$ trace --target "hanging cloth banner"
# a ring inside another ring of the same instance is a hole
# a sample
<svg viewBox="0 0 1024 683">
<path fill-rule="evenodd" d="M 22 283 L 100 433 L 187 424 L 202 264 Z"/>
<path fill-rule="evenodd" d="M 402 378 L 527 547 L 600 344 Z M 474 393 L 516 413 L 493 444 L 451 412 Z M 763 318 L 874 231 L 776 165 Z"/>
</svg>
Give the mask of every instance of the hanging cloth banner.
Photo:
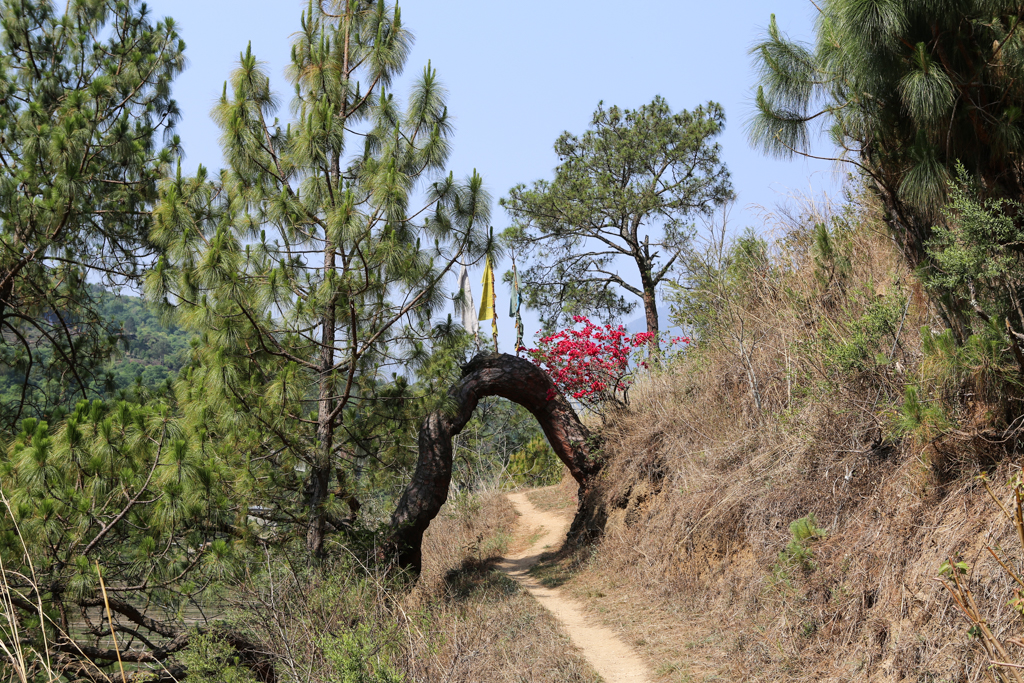
<svg viewBox="0 0 1024 683">
<path fill-rule="evenodd" d="M 493 319 L 495 314 L 494 307 L 495 303 L 494 290 L 494 276 L 490 257 L 489 254 L 486 258 L 485 268 L 482 279 L 483 289 L 481 303 L 478 316 L 480 320 Z"/>
<path fill-rule="evenodd" d="M 517 271 L 514 261 L 513 261 L 512 284 L 512 290 L 510 302 L 509 317 L 514 317 L 519 314 L 521 302 L 520 298 L 519 283 Z"/>
<path fill-rule="evenodd" d="M 512 293 L 510 303 L 510 317 L 514 317 L 516 330 L 516 338 L 515 349 L 517 356 L 520 349 L 524 348 L 523 335 L 523 331 L 524 327 L 522 322 L 520 310 L 521 306 L 521 301 L 517 269 L 513 258 L 512 287 Z"/>
<path fill-rule="evenodd" d="M 476 337 L 479 330 L 479 325 L 476 308 L 473 298 L 472 291 L 466 266 L 462 264 L 459 276 L 459 288 L 462 292 L 461 313 L 463 325 L 466 331 Z"/>
<path fill-rule="evenodd" d="M 492 331 L 495 347 L 495 353 L 498 353 L 497 316 L 495 306 L 495 286 L 493 269 L 490 254 L 486 258 L 484 274 L 482 279 L 483 287 L 482 298 L 479 315 L 480 320 L 492 319 Z"/>
</svg>

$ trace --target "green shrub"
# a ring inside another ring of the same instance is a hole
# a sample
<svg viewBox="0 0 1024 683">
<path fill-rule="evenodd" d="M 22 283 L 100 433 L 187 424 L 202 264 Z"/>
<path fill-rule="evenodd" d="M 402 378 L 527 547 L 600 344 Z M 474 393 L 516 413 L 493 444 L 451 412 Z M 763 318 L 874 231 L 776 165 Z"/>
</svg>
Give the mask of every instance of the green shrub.
<svg viewBox="0 0 1024 683">
<path fill-rule="evenodd" d="M 902 434 L 914 434 L 923 439 L 929 439 L 952 426 L 958 411 L 971 403 L 991 407 L 992 412 L 984 418 L 990 422 L 1007 424 L 1012 421 L 1011 398 L 1018 393 L 1021 382 L 1017 368 L 1007 356 L 1007 335 L 994 319 L 959 345 L 951 329 L 935 332 L 926 327 L 921 328 L 922 358 L 919 382 L 906 386 L 904 400 L 897 416 L 896 432 Z"/>
<path fill-rule="evenodd" d="M 793 521 L 789 526 L 791 538 L 785 549 L 779 554 L 777 564 L 777 573 L 783 574 L 787 568 L 798 568 L 808 572 L 816 569 L 816 565 L 813 560 L 813 551 L 808 544 L 827 536 L 827 530 L 818 527 L 816 518 L 813 512 L 806 516 Z"/>
<path fill-rule="evenodd" d="M 542 486 L 556 484 L 561 479 L 564 468 L 563 464 L 548 444 L 544 436 L 538 436 L 527 443 L 521 450 L 514 453 L 510 456 L 508 471 L 513 480 L 520 485 L 531 486 Z"/>
<path fill-rule="evenodd" d="M 209 633 L 205 634 L 193 633 L 186 647 L 179 656 L 181 663 L 186 667 L 189 683 L 254 683 L 255 679 L 248 667 L 244 665 L 234 648 L 223 639 Z"/>
<path fill-rule="evenodd" d="M 949 426 L 941 401 L 927 401 L 921 399 L 919 388 L 913 384 L 907 384 L 904 391 L 904 399 L 897 416 L 896 430 L 898 434 L 906 436 L 911 435 L 918 437 L 921 441 L 929 441 Z"/>
<path fill-rule="evenodd" d="M 406 680 L 405 674 L 397 670 L 382 650 L 389 650 L 387 639 L 381 640 L 379 635 L 364 624 L 359 624 L 354 629 L 335 635 L 325 635 L 320 638 L 318 644 L 329 664 L 330 678 L 338 683 L 401 683 Z"/>
<path fill-rule="evenodd" d="M 869 370 L 876 366 L 887 364 L 891 345 L 897 334 L 908 301 L 903 291 L 895 291 L 869 302 L 860 316 L 847 323 L 844 335 L 829 327 L 823 327 L 819 334 L 823 354 L 828 364 L 842 372 L 853 372 Z"/>
</svg>

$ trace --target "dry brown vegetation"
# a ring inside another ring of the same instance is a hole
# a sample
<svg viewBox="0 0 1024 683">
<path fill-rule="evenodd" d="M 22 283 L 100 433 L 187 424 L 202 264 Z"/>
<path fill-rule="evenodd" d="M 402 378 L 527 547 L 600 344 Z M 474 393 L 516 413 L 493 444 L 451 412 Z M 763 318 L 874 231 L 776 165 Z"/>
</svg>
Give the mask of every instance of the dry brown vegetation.
<svg viewBox="0 0 1024 683">
<path fill-rule="evenodd" d="M 425 569 L 410 602 L 429 610 L 436 629 L 434 641 L 444 643 L 432 665 L 428 663 L 426 643 L 410 652 L 410 673 L 413 681 L 520 681 L 589 683 L 597 680 L 596 674 L 559 629 L 553 617 L 508 577 L 493 569 L 494 562 L 507 551 L 516 522 L 516 513 L 504 495 L 494 492 L 468 501 L 456 500 L 431 526 L 424 539 Z"/>
<path fill-rule="evenodd" d="M 325 571 L 304 571 L 300 568 L 272 565 L 258 579 L 245 583 L 245 594 L 236 600 L 235 623 L 252 637 L 273 660 L 279 680 L 309 683 L 324 681 L 364 681 L 368 683 L 516 681 L 595 683 L 597 676 L 557 627 L 553 618 L 509 578 L 492 567 L 507 548 L 517 515 L 503 494 L 493 493 L 454 496 L 431 526 L 424 540 L 425 567 L 421 578 L 412 589 L 387 569 L 360 561 L 356 555 L 342 549 L 332 549 L 348 559 Z M 247 671 L 214 666 L 198 681 L 250 681 Z M 194 666 L 223 657 L 214 644 L 202 640 L 188 660 Z"/>
<path fill-rule="evenodd" d="M 744 287 L 723 304 L 745 328 L 702 343 L 633 389 L 631 407 L 604 430 L 607 467 L 591 499 L 594 527 L 603 531 L 600 543 L 562 561 L 584 566 L 566 585 L 645 652 L 663 680 L 828 681 L 943 681 L 1016 680 L 1013 668 L 990 669 L 990 658 L 967 632 L 971 625 L 937 579 L 944 561 L 966 562 L 964 579 L 991 631 L 1006 644 L 1006 654 L 1019 664 L 1024 651 L 1012 642 L 1022 624 L 1012 605 L 1014 582 L 984 547 L 1005 547 L 1009 568 L 1019 572 L 1024 557 L 1015 530 L 976 477 L 986 473 L 998 497 L 1010 496 L 1005 483 L 1021 470 L 1016 431 L 1004 416 L 1022 411 L 1009 388 L 1001 392 L 991 383 L 992 369 L 975 365 L 945 372 L 922 352 L 921 327 L 943 328 L 869 205 L 843 215 L 781 218 L 765 259 L 743 274 Z M 831 276 L 813 237 L 817 221 L 839 227 L 848 259 L 846 275 Z M 888 332 L 858 337 L 884 304 L 900 313 Z M 793 547 L 791 524 L 812 514 L 819 532 Z M 918 386 L 925 412 L 908 421 L 905 386 Z"/>
</svg>

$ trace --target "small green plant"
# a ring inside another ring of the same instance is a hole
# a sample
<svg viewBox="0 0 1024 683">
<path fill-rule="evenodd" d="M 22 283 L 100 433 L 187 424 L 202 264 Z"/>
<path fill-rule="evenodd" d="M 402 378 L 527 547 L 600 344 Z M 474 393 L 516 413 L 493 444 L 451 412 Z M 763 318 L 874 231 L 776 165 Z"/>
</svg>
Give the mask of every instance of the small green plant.
<svg viewBox="0 0 1024 683">
<path fill-rule="evenodd" d="M 331 680 L 341 683 L 401 683 L 406 680 L 406 676 L 395 668 L 387 655 L 388 645 L 392 638 L 384 637 L 379 633 L 375 633 L 364 623 L 349 631 L 334 635 L 326 635 L 321 638 L 320 644 L 332 674 Z"/>
<path fill-rule="evenodd" d="M 919 381 L 906 387 L 904 400 L 896 417 L 896 433 L 904 435 L 913 435 L 922 440 L 929 440 L 952 427 L 957 415 L 966 412 L 979 417 L 978 407 L 986 408 L 985 421 L 994 424 L 1012 422 L 1012 397 L 1017 393 L 1021 383 L 1016 367 L 1009 361 L 1007 335 L 997 321 L 993 320 L 959 344 L 950 329 L 934 332 L 926 326 L 921 328 L 922 352 Z"/>
<path fill-rule="evenodd" d="M 845 287 L 846 281 L 852 270 L 852 264 L 850 259 L 849 226 L 835 220 L 831 231 L 825 222 L 816 223 L 813 230 L 813 238 L 812 253 L 814 265 L 814 276 L 822 292 L 829 292 L 833 287 L 837 287 L 842 291 Z"/>
<path fill-rule="evenodd" d="M 976 394 L 993 399 L 1010 385 L 1019 383 L 1018 374 L 1013 366 L 1009 365 L 1007 356 L 1008 338 L 997 320 L 992 320 L 977 333 L 971 335 L 961 344 L 957 344 L 951 330 L 947 329 L 939 333 L 933 333 L 925 326 L 921 332 L 924 360 L 922 369 L 926 376 L 934 376 L 936 384 L 944 393 L 947 399 L 954 399 L 954 394 L 964 387 L 968 387 Z"/>
<path fill-rule="evenodd" d="M 785 549 L 779 555 L 777 565 L 777 573 L 784 573 L 785 569 L 792 568 L 798 568 L 808 572 L 816 569 L 816 565 L 813 560 L 813 552 L 809 544 L 827 536 L 827 530 L 818 527 L 816 518 L 813 512 L 806 516 L 793 521 L 790 525 L 791 538 Z"/>
<path fill-rule="evenodd" d="M 213 634 L 194 632 L 179 657 L 188 672 L 188 679 L 197 683 L 254 683 L 255 679 L 248 667 L 243 664 L 237 652 L 229 643 Z"/>
<path fill-rule="evenodd" d="M 904 401 L 897 416 L 897 432 L 904 435 L 915 435 L 922 441 L 929 441 L 949 426 L 940 401 L 928 402 L 921 399 L 919 386 L 908 384 L 904 391 Z"/>
</svg>

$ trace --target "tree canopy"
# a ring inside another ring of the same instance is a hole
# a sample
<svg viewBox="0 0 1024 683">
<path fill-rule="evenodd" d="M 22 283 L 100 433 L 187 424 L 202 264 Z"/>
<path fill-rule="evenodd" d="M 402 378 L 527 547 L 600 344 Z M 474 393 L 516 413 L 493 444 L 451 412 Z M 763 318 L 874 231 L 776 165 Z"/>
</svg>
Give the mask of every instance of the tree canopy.
<svg viewBox="0 0 1024 683">
<path fill-rule="evenodd" d="M 819 5 L 815 44 L 809 45 L 787 38 L 772 17 L 765 38 L 751 50 L 760 79 L 756 97 L 756 113 L 748 125 L 752 142 L 771 155 L 811 154 L 814 127 L 819 124 L 844 159 L 855 164 L 884 202 L 890 227 L 913 265 L 925 262 L 932 225 L 943 220 L 942 211 L 955 164 L 963 164 L 987 197 L 1021 198 L 1024 188 L 1021 159 L 1024 148 L 1024 95 L 1018 85 L 1024 73 L 1024 39 L 1019 29 L 1024 5 L 991 1 L 891 2 L 884 0 L 826 0 Z"/>
<path fill-rule="evenodd" d="M 553 181 L 538 180 L 530 188 L 520 183 L 501 202 L 514 221 L 502 236 L 513 252 L 529 264 L 520 274 L 526 304 L 537 309 L 548 329 L 571 322 L 574 315 L 593 315 L 610 322 L 635 308 L 637 298 L 643 302 L 649 332 L 659 332 L 656 291 L 677 263 L 679 252 L 691 236 L 693 218 L 709 213 L 733 196 L 730 176 L 720 157 L 720 145 L 714 141 L 723 129 L 725 118 L 722 107 L 712 101 L 691 111 L 673 112 L 661 96 L 633 111 L 599 105 L 588 130 L 580 136 L 565 132 L 554 142 L 559 161 Z M 620 274 L 620 264 L 629 261 L 640 281 Z"/>
<path fill-rule="evenodd" d="M 137 1 L 75 0 L 60 14 L 50 2 L 7 0 L 0 7 L 0 336 L 0 371 L 21 373 L 26 387 L 33 372 L 60 378 L 47 396 L 27 391 L 0 406 L 0 423 L 10 429 L 25 415 L 43 416 L 56 407 L 90 395 L 90 387 L 118 341 L 119 331 L 97 314 L 95 281 L 111 286 L 135 285 L 155 252 L 148 238 L 149 214 L 158 181 L 178 152 L 178 139 L 170 135 L 179 113 L 169 85 L 183 66 L 183 44 L 171 19 L 153 22 L 144 6 Z"/>
<path fill-rule="evenodd" d="M 147 295 L 177 306 L 182 322 L 202 332 L 201 362 L 181 385 L 189 403 L 208 405 L 219 422 L 210 428 L 253 458 L 249 465 L 267 469 L 265 506 L 279 500 L 293 521 L 297 513 L 287 492 L 301 486 L 308 547 L 319 554 L 329 529 L 340 527 L 342 501 L 356 511 L 349 474 L 358 459 L 376 455 L 371 432 L 384 424 L 377 418 L 389 399 L 407 399 L 406 380 L 428 357 L 433 341 L 450 339 L 456 330 L 449 322 L 435 329 L 433 317 L 447 300 L 443 282 L 456 264 L 479 261 L 485 249 L 489 199 L 477 174 L 460 183 L 444 172 L 451 128 L 443 87 L 429 63 L 416 80 L 404 108 L 390 90 L 402 70 L 412 41 L 397 6 L 350 0 L 328 8 L 314 2 L 302 13 L 301 28 L 294 41 L 289 76 L 295 88 L 293 123 L 283 124 L 273 117 L 278 106 L 265 70 L 247 48 L 214 110 L 229 168 L 211 179 L 202 167 L 194 178 L 179 174 L 162 185 L 151 239 L 167 252 L 147 280 Z"/>
</svg>

